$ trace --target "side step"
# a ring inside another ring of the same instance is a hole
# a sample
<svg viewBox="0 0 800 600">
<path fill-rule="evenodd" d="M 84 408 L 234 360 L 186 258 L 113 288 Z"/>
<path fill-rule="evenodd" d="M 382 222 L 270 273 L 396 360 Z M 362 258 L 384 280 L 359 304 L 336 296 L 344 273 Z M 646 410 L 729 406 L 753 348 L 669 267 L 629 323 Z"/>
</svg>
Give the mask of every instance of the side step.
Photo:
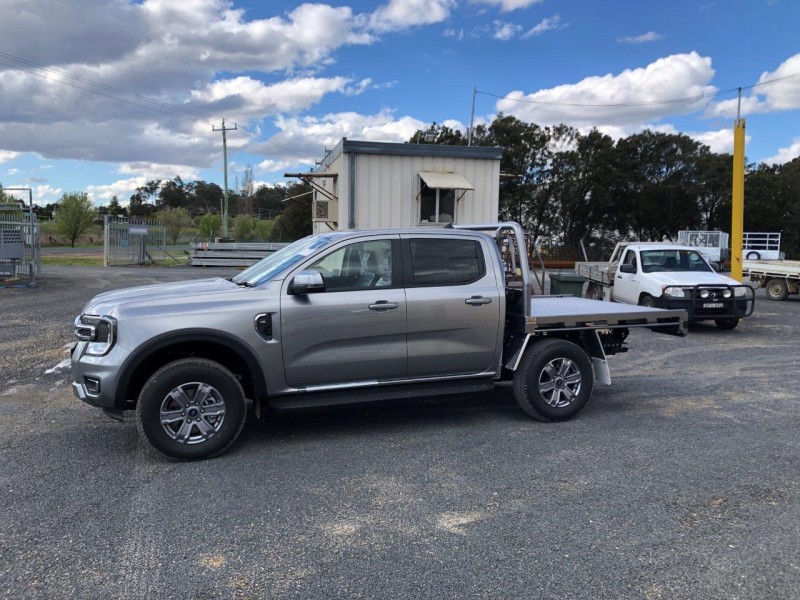
<svg viewBox="0 0 800 600">
<path fill-rule="evenodd" d="M 415 398 L 448 395 L 455 395 L 494 390 L 494 379 L 479 379 L 473 380 L 445 381 L 441 382 L 421 384 L 400 384 L 382 387 L 358 388 L 288 395 L 269 399 L 268 404 L 272 409 L 279 411 L 299 410 L 344 405 L 362 404 L 408 398 Z"/>
</svg>

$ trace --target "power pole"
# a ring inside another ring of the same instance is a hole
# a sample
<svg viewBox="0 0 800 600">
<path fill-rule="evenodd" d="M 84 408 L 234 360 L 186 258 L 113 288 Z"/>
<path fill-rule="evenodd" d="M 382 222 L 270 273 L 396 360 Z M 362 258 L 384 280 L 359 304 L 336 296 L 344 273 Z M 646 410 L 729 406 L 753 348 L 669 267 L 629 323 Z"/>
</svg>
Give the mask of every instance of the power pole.
<svg viewBox="0 0 800 600">
<path fill-rule="evenodd" d="M 472 137 L 473 133 L 473 128 L 475 108 L 475 101 L 477 92 L 477 88 L 473 86 L 472 105 L 468 135 L 468 146 L 471 146 Z"/>
<path fill-rule="evenodd" d="M 233 127 L 225 128 L 225 120 L 223 117 L 221 128 L 212 127 L 212 131 L 222 131 L 223 147 L 224 173 L 224 187 L 223 206 L 221 207 L 222 217 L 222 225 L 223 237 L 228 238 L 228 226 L 227 222 L 228 210 L 228 172 L 227 151 L 226 132 L 230 130 L 236 130 L 237 126 L 235 123 Z"/>
</svg>

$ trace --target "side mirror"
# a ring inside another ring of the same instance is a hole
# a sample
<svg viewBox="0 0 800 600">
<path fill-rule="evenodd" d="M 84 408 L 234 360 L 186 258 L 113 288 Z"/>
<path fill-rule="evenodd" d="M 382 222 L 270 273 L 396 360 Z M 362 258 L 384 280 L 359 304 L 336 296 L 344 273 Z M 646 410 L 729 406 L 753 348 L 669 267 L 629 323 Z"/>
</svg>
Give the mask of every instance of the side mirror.
<svg viewBox="0 0 800 600">
<path fill-rule="evenodd" d="M 318 271 L 312 270 L 305 270 L 297 273 L 292 280 L 289 286 L 289 290 L 292 294 L 299 295 L 305 295 L 311 293 L 325 292 L 325 285 L 322 275 Z"/>
<path fill-rule="evenodd" d="M 634 274 L 636 273 L 636 267 L 631 264 L 626 263 L 619 265 L 618 270 L 623 273 Z"/>
</svg>

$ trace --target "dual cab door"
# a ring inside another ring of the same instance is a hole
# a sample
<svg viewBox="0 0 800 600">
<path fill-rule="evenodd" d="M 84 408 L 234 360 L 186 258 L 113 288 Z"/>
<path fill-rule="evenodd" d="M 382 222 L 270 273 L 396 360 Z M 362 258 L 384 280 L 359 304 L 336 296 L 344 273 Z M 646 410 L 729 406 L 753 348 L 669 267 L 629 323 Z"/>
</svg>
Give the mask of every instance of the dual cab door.
<svg viewBox="0 0 800 600">
<path fill-rule="evenodd" d="M 300 266 L 298 270 L 313 269 L 322 272 L 327 291 L 301 296 L 287 294 L 289 276 L 284 284 L 281 302 L 281 340 L 287 384 L 291 387 L 323 386 L 392 381 L 480 373 L 493 370 L 501 329 L 501 284 L 496 278 L 486 240 L 457 235 L 406 234 L 368 237 L 342 242 L 324 255 Z"/>
</svg>

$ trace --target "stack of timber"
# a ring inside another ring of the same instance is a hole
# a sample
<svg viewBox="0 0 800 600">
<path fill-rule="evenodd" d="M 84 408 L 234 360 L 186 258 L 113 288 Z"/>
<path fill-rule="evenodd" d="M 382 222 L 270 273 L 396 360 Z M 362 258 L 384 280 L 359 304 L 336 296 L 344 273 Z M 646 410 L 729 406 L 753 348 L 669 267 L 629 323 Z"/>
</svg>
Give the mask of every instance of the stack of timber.
<svg viewBox="0 0 800 600">
<path fill-rule="evenodd" d="M 191 243 L 190 247 L 190 265 L 197 266 L 246 267 L 256 263 L 270 254 L 288 245 L 284 243 Z"/>
</svg>

